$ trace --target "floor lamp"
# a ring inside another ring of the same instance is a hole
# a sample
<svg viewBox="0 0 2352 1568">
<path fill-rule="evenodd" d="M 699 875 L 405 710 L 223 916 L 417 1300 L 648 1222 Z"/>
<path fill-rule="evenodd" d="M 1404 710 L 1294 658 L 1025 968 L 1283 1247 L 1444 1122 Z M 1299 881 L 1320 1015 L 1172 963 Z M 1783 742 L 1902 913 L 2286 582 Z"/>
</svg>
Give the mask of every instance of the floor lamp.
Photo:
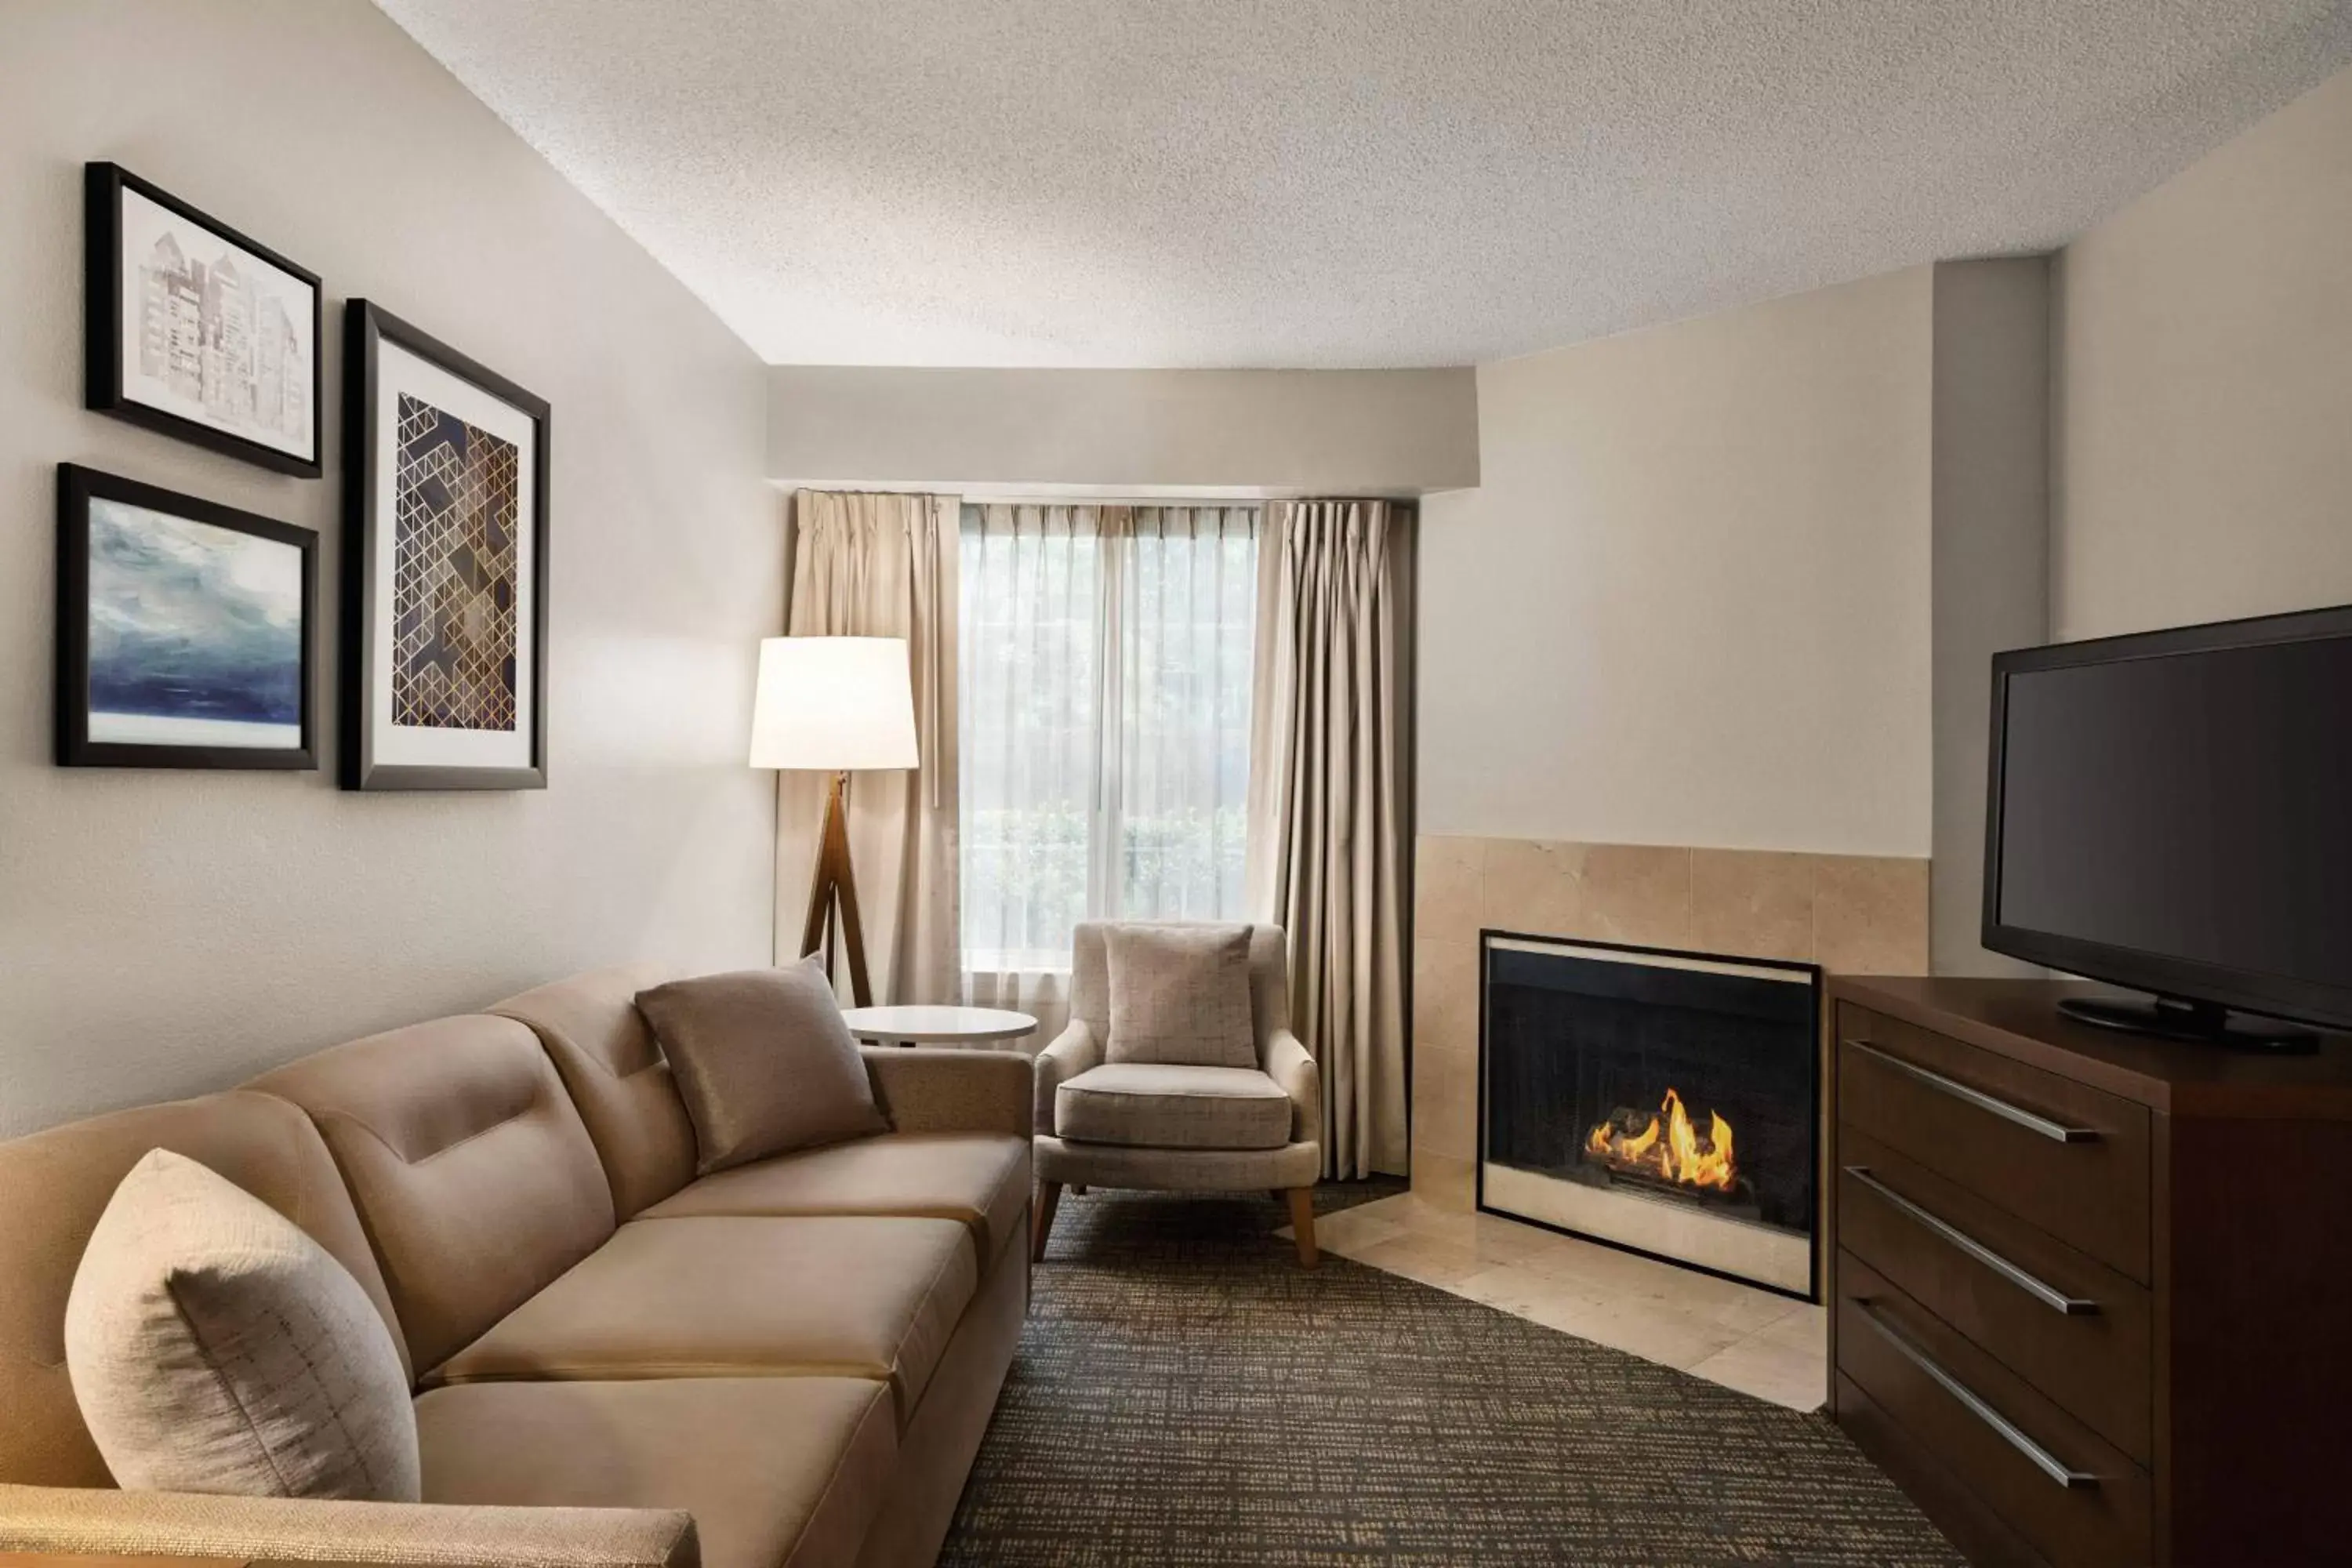
<svg viewBox="0 0 2352 1568">
<path fill-rule="evenodd" d="M 755 768 L 824 772 L 830 774 L 800 951 L 804 957 L 824 946 L 837 906 L 855 1005 L 873 1005 L 845 820 L 845 791 L 850 772 L 912 769 L 919 763 L 907 642 L 898 638 L 846 637 L 786 637 L 761 640 L 750 760 Z"/>
</svg>

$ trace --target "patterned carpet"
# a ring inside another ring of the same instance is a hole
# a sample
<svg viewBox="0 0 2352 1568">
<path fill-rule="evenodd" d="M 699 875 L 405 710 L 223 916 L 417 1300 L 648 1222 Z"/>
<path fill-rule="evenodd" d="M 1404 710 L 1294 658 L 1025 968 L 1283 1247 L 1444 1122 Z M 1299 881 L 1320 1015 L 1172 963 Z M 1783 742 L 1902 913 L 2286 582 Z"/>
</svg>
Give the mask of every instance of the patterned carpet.
<svg viewBox="0 0 2352 1568">
<path fill-rule="evenodd" d="M 1958 1564 L 1943 1538 L 1823 1415 L 1798 1414 L 1328 1254 L 1316 1274 L 1298 1270 L 1273 1201 L 1102 1193 L 1064 1198 L 1023 1342 L 940 1561 L 955 1568 L 1079 1565 L 1588 1564 Z M 1325 1211 L 1396 1192 L 1395 1184 L 1351 1184 L 1322 1194 Z"/>
</svg>

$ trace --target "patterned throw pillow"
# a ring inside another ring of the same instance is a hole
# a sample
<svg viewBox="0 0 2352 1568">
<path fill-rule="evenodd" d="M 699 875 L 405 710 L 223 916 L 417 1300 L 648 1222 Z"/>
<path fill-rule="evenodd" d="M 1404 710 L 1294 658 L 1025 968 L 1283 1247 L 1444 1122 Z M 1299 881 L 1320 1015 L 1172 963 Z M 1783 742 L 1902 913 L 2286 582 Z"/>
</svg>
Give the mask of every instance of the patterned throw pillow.
<svg viewBox="0 0 2352 1568">
<path fill-rule="evenodd" d="M 1133 925 L 1112 926 L 1106 935 L 1109 996 L 1109 1037 L 1105 1045 L 1106 1060 L 1249 1068 L 1257 1066 L 1249 980 L 1250 931 L 1247 926 L 1207 924 Z"/>
<path fill-rule="evenodd" d="M 291 1221 L 195 1161 L 159 1148 L 127 1173 L 93 1230 L 70 1289 L 64 1327 L 68 1373 L 84 1421 L 118 1484 L 126 1490 L 415 1502 L 421 1494 L 418 1441 L 409 1389 L 389 1327 L 350 1272 Z"/>
</svg>

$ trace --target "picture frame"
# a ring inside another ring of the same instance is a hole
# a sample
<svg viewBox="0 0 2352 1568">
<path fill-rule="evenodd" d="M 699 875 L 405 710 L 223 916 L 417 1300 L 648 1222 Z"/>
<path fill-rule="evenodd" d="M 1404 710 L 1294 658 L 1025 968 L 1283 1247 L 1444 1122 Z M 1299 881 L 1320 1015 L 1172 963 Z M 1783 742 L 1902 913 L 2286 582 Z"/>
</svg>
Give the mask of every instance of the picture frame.
<svg viewBox="0 0 2352 1568">
<path fill-rule="evenodd" d="M 323 291 L 319 276 L 116 163 L 94 161 L 85 165 L 85 402 L 90 409 L 295 477 L 321 475 Z"/>
<path fill-rule="evenodd" d="M 346 304 L 345 539 L 343 567 L 341 784 L 350 790 L 536 790 L 549 782 L 546 747 L 551 416 L 547 402 L 364 299 Z"/>
<path fill-rule="evenodd" d="M 310 530 L 66 462 L 58 466 L 55 691 L 55 759 L 58 766 L 308 770 L 317 768 L 318 534 Z"/>
</svg>

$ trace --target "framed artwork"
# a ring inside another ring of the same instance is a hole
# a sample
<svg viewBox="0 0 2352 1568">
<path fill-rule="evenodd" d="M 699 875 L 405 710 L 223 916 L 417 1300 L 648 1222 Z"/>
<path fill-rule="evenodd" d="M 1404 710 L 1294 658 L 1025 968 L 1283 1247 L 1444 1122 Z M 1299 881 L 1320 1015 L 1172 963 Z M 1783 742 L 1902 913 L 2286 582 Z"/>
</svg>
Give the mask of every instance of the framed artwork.
<svg viewBox="0 0 2352 1568">
<path fill-rule="evenodd" d="M 318 277 L 112 163 L 86 164 L 86 406 L 289 474 L 313 479 L 320 474 L 322 292 Z"/>
<path fill-rule="evenodd" d="M 58 468 L 56 759 L 60 765 L 227 769 L 315 769 L 315 647 L 318 535 L 308 530 L 68 463 Z"/>
<path fill-rule="evenodd" d="M 347 304 L 347 532 L 344 570 L 341 784 L 348 789 L 527 789 L 547 784 L 545 744 L 550 409 L 544 401 L 362 299 Z"/>
</svg>

